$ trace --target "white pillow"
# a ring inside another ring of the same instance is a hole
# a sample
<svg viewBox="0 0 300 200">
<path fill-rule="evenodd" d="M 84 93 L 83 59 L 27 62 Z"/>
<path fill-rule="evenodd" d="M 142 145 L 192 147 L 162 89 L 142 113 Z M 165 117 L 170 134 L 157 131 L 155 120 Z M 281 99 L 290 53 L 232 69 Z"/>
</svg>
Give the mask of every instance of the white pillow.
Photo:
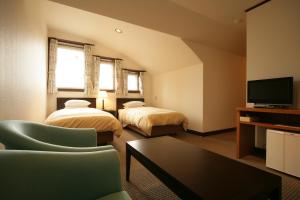
<svg viewBox="0 0 300 200">
<path fill-rule="evenodd" d="M 124 108 L 130 108 L 141 107 L 145 105 L 145 103 L 140 101 L 130 101 L 128 102 L 127 102 L 123 104 Z"/>
<path fill-rule="evenodd" d="M 91 103 L 89 101 L 83 100 L 69 100 L 65 102 L 65 108 L 83 108 L 88 107 Z"/>
</svg>

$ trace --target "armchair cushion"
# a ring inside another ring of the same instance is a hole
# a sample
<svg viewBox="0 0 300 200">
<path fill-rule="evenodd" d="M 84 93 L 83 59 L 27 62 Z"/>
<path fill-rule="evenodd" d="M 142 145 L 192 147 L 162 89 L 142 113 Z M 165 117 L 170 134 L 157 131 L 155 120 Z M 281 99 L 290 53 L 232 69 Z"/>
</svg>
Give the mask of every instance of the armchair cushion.
<svg viewBox="0 0 300 200">
<path fill-rule="evenodd" d="M 120 197 L 128 199 L 125 193 L 122 193 L 120 175 L 119 162 L 118 153 L 114 149 L 95 152 L 58 152 L 36 151 L 26 151 L 8 150 L 0 151 L 0 175 L 2 183 L 0 189 L 1 199 L 37 199 L 50 200 L 69 199 L 76 200 L 95 199 L 103 197 L 110 199 Z M 112 194 L 112 196 L 106 196 Z"/>
</svg>

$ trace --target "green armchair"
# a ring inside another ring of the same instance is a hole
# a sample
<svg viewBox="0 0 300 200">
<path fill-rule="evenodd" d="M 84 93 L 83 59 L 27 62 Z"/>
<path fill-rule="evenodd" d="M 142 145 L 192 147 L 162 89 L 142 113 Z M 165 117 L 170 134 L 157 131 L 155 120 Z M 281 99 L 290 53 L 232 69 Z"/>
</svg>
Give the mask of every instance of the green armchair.
<svg viewBox="0 0 300 200">
<path fill-rule="evenodd" d="M 121 189 L 120 171 L 118 154 L 115 149 L 92 152 L 60 152 L 16 150 L 6 150 L 0 151 L 0 178 L 2 183 L 0 189 L 1 199 L 11 199 L 52 200 L 85 200 L 89 199 L 108 200 L 129 200 L 131 199 L 127 193 Z"/>
<path fill-rule="evenodd" d="M 110 145 L 102 146 L 97 146 L 97 134 L 95 129 L 88 129 L 66 128 L 46 125 L 44 124 L 33 122 L 17 120 L 5 120 L 0 122 L 0 143 L 4 144 L 6 149 L 25 150 L 53 151 L 66 152 L 78 152 L 95 151 L 111 149 L 114 148 Z"/>
</svg>

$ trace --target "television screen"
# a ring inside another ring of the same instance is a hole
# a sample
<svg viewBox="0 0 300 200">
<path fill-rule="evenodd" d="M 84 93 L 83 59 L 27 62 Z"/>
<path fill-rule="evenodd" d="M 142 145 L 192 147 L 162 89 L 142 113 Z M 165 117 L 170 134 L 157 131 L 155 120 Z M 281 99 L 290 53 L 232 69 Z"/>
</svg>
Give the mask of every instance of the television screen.
<svg viewBox="0 0 300 200">
<path fill-rule="evenodd" d="M 285 77 L 283 78 L 276 78 L 270 79 L 256 80 L 248 81 L 248 88 L 247 92 L 248 102 L 251 103 L 269 105 L 292 105 L 293 103 L 293 77 Z"/>
</svg>

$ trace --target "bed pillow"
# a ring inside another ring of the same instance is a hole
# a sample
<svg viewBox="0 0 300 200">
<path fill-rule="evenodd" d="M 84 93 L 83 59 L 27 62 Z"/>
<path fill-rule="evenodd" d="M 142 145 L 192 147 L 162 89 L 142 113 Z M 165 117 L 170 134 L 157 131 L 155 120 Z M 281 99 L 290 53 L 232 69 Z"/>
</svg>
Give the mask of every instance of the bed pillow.
<svg viewBox="0 0 300 200">
<path fill-rule="evenodd" d="M 89 101 L 83 100 L 69 100 L 65 102 L 65 108 L 84 108 L 88 107 L 91 103 Z"/>
<path fill-rule="evenodd" d="M 141 107 L 145 105 L 145 103 L 140 101 L 130 101 L 128 102 L 127 102 L 123 104 L 124 108 L 130 108 Z"/>
</svg>

